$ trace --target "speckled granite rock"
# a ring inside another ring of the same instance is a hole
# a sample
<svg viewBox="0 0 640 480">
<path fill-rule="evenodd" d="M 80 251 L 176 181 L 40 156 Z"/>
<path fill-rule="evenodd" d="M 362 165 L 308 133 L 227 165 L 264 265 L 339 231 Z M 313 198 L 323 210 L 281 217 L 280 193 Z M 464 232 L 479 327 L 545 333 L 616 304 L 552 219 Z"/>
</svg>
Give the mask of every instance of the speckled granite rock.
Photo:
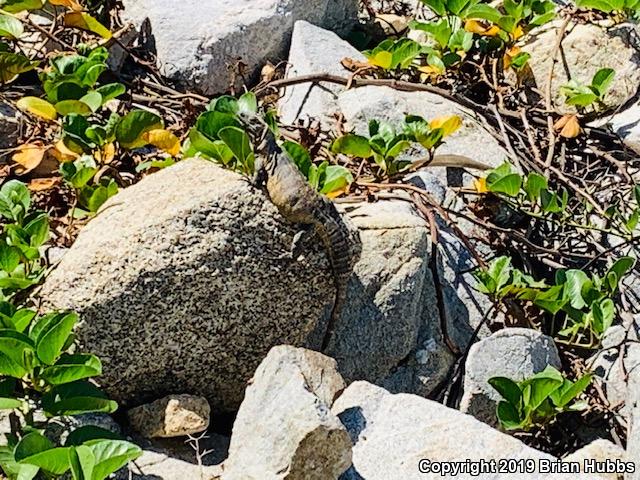
<svg viewBox="0 0 640 480">
<path fill-rule="evenodd" d="M 124 404 L 139 404 L 177 391 L 197 393 L 206 397 L 214 409 L 235 409 L 243 398 L 245 383 L 271 347 L 280 343 L 302 344 L 333 301 L 334 289 L 325 255 L 317 241 L 304 247 L 305 254 L 296 261 L 284 261 L 279 258 L 288 251 L 296 228 L 283 220 L 269 201 L 239 176 L 204 160 L 185 160 L 150 177 L 112 198 L 97 217 L 88 224 L 45 283 L 41 297 L 48 306 L 77 310 L 83 319 L 77 336 L 85 349 L 98 355 L 104 363 L 104 375 L 99 379 L 108 393 Z"/>
<path fill-rule="evenodd" d="M 585 460 L 590 460 L 599 462 L 614 461 L 627 461 L 627 457 L 624 449 L 607 440 L 599 439 L 565 457 L 562 461 L 569 462 L 577 462 L 584 467 L 580 470 L 584 472 Z M 600 476 L 606 480 L 619 480 L 619 475 L 616 473 L 605 473 Z"/>
</svg>

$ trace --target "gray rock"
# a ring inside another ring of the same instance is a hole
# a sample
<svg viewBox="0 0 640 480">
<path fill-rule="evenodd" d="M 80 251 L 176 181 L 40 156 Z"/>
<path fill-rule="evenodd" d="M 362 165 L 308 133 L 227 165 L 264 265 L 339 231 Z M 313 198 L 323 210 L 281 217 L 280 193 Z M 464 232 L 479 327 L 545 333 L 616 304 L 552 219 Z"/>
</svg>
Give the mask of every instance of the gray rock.
<svg viewBox="0 0 640 480">
<path fill-rule="evenodd" d="M 332 411 L 337 415 L 349 431 L 353 445 L 353 468 L 344 476 L 343 480 L 434 479 L 443 479 L 442 473 L 419 473 L 419 462 L 424 459 L 433 462 L 458 462 L 509 459 L 529 459 L 555 463 L 557 459 L 527 446 L 515 438 L 500 432 L 471 417 L 432 401 L 414 395 L 402 394 L 393 395 L 383 389 L 364 382 L 356 382 L 349 386 L 334 404 Z M 575 475 L 516 474 L 482 473 L 477 476 L 448 474 L 449 478 L 477 478 L 482 480 L 505 479 L 555 479 L 559 478 L 593 480 L 599 477 Z"/>
<path fill-rule="evenodd" d="M 330 409 L 337 395 L 344 390 L 345 384 L 337 370 L 335 360 L 316 352 L 288 346 L 280 346 L 272 349 L 258 368 L 248 388 L 234 424 L 228 458 L 224 465 L 223 480 L 282 479 L 335 480 L 351 466 L 351 443 L 347 431 Z"/>
<path fill-rule="evenodd" d="M 621 25 L 609 29 L 590 23 L 585 24 L 570 24 L 562 44 L 562 56 L 558 55 L 551 84 L 551 90 L 555 108 L 562 112 L 574 112 L 576 108 L 565 106 L 565 98 L 560 92 L 560 87 L 572 79 L 589 84 L 597 71 L 602 68 L 615 68 L 616 75 L 604 100 L 607 106 L 613 108 L 622 105 L 636 94 L 640 81 L 639 54 L 629 39 L 632 28 L 627 25 Z M 529 62 L 538 92 L 546 91 L 558 30 L 562 20 L 558 19 L 539 29 L 523 47 L 523 50 L 531 54 Z"/>
<path fill-rule="evenodd" d="M 608 440 L 599 439 L 571 454 L 567 456 L 562 460 L 565 462 L 577 462 L 583 467 L 581 470 L 584 474 L 584 467 L 586 459 L 598 462 L 615 461 L 617 460 L 626 462 L 626 454 L 624 449 Z M 608 480 L 619 480 L 619 473 L 611 473 L 607 474 L 601 474 L 601 478 Z"/>
<path fill-rule="evenodd" d="M 120 470 L 115 476 L 115 480 L 207 480 L 218 479 L 222 471 L 221 467 L 217 465 L 212 465 L 198 464 L 196 460 L 191 461 L 187 461 L 174 457 L 166 451 L 145 449 L 140 457 L 126 467 Z"/>
<path fill-rule="evenodd" d="M 355 275 L 349 291 L 349 303 L 327 353 L 337 360 L 340 371 L 348 382 L 362 379 L 387 386 L 395 391 L 408 391 L 425 395 L 443 378 L 453 361 L 452 355 L 442 344 L 433 280 L 429 269 L 430 247 L 429 232 L 424 220 L 418 216 L 406 202 L 384 201 L 373 204 L 358 205 L 349 211 L 349 215 L 359 230 L 363 245 L 363 256 L 355 268 Z"/>
<path fill-rule="evenodd" d="M 289 68 L 287 72 L 287 78 L 305 75 L 326 73 L 345 77 L 352 74 L 341 65 L 342 58 L 350 58 L 357 61 L 366 61 L 364 55 L 334 33 L 323 29 L 304 21 L 297 21 L 294 27 L 289 56 Z M 304 122 L 311 118 L 320 120 L 323 125 L 329 128 L 333 127 L 336 120 L 334 115 L 338 110 L 337 102 L 339 93 L 344 90 L 343 86 L 326 83 L 305 83 L 287 88 L 279 104 L 279 111 L 281 119 L 284 123 L 294 124 L 299 121 Z"/>
<path fill-rule="evenodd" d="M 640 383 L 637 383 L 633 392 L 634 397 L 630 399 L 633 404 L 633 411 L 630 424 L 630 428 L 628 438 L 628 451 L 627 458 L 637 462 L 640 457 Z M 624 479 L 628 480 L 640 480 L 640 469 L 636 462 L 636 471 L 627 475 Z"/>
<path fill-rule="evenodd" d="M 560 368 L 561 364 L 556 346 L 552 338 L 531 329 L 521 328 L 508 328 L 499 331 L 489 337 L 475 344 L 471 348 L 466 362 L 464 386 L 464 394 L 461 401 L 460 410 L 471 415 L 484 422 L 491 425 L 497 425 L 496 410 L 497 403 L 501 400 L 500 394 L 487 383 L 489 379 L 496 376 L 501 376 L 509 378 L 515 381 L 521 381 L 543 370 L 549 365 Z"/>
<path fill-rule="evenodd" d="M 210 407 L 206 399 L 200 396 L 184 395 L 171 395 L 153 402 L 130 409 L 127 413 L 131 425 L 138 433 L 147 438 L 165 438 L 185 436 L 201 432 L 209 428 L 210 414 Z"/>
<path fill-rule="evenodd" d="M 640 154 L 640 103 L 635 103 L 630 107 L 607 118 L 607 123 L 610 125 L 611 129 L 619 135 L 627 147 Z"/>
<path fill-rule="evenodd" d="M 0 101 L 0 149 L 5 149 L 14 147 L 18 139 L 20 132 L 20 115 L 19 111 L 9 104 L 5 102 Z"/>
<path fill-rule="evenodd" d="M 184 0 L 178 9 L 172 0 L 124 0 L 124 19 L 140 27 L 147 17 L 150 22 L 152 37 L 151 47 L 155 49 L 163 74 L 207 95 L 225 91 L 232 84 L 233 74 L 228 67 L 240 61 L 245 65 L 248 76 L 253 77 L 265 61 L 281 59 L 286 52 L 295 20 L 304 20 L 332 29 L 339 33 L 347 33 L 357 18 L 357 0 Z"/>
<path fill-rule="evenodd" d="M 206 397 L 215 411 L 236 409 L 243 397 L 245 384 L 271 347 L 282 342 L 301 345 L 332 304 L 335 294 L 327 260 L 319 242 L 309 242 L 304 248 L 305 255 L 294 261 L 282 260 L 297 229 L 283 220 L 269 201 L 239 176 L 204 160 L 191 159 L 154 174 L 112 198 L 97 217 L 88 224 L 43 287 L 42 297 L 47 306 L 78 311 L 83 320 L 78 330 L 78 337 L 84 349 L 98 355 L 104 363 L 104 373 L 100 380 L 108 393 L 123 404 L 139 404 L 177 391 L 197 393 Z"/>
<path fill-rule="evenodd" d="M 613 326 L 607 332 L 603 340 L 601 350 L 591 358 L 589 362 L 590 367 L 600 381 L 604 392 L 610 405 L 619 408 L 618 412 L 629 420 L 632 412 L 633 400 L 640 389 L 640 344 L 638 344 L 640 325 L 633 322 L 629 324 Z"/>
</svg>

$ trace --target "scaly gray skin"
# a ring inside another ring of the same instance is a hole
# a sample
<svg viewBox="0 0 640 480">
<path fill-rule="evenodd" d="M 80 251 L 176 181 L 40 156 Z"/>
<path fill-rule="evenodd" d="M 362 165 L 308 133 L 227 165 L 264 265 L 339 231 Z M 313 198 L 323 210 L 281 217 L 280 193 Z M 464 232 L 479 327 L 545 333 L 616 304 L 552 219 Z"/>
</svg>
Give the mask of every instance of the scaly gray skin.
<svg viewBox="0 0 640 480">
<path fill-rule="evenodd" d="M 323 242 L 333 273 L 336 290 L 335 303 L 322 341 L 321 350 L 325 352 L 334 334 L 336 325 L 346 300 L 347 285 L 354 265 L 358 260 L 360 245 L 352 245 L 355 241 L 360 242 L 359 236 L 355 240 L 334 204 L 330 200 L 313 189 L 286 152 L 279 147 L 273 134 L 268 130 L 256 161 L 254 184 L 259 187 L 266 187 L 266 192 L 271 201 L 277 208 L 282 216 L 290 222 L 312 227 Z M 298 234 L 293 244 L 300 239 Z"/>
</svg>

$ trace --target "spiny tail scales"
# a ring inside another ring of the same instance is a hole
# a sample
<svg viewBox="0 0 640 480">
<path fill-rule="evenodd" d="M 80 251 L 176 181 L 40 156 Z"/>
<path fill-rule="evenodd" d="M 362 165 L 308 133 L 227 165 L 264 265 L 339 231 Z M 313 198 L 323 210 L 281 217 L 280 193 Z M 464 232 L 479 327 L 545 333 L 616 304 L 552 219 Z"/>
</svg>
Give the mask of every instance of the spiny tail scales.
<svg viewBox="0 0 640 480">
<path fill-rule="evenodd" d="M 359 235 L 351 231 L 331 200 L 314 190 L 285 151 L 279 147 L 272 132 L 268 131 L 262 135 L 263 141 L 261 148 L 263 155 L 258 157 L 256 163 L 256 184 L 260 186 L 266 185 L 266 191 L 270 199 L 282 215 L 290 222 L 313 226 L 323 243 L 329 259 L 333 274 L 336 291 L 335 301 L 322 342 L 322 351 L 326 350 L 334 334 L 335 329 L 346 300 L 347 286 L 353 268 L 359 257 L 361 246 Z"/>
</svg>

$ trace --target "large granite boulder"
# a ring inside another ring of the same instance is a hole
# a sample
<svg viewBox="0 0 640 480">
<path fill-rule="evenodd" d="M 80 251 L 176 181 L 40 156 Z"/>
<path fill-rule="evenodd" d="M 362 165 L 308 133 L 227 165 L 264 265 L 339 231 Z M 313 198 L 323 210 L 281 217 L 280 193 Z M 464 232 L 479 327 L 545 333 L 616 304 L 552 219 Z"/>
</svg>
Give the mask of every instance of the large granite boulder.
<svg viewBox="0 0 640 480">
<path fill-rule="evenodd" d="M 188 87 L 209 95 L 227 90 L 234 82 L 233 65 L 243 64 L 247 76 L 252 77 L 267 60 L 278 61 L 286 52 L 295 20 L 305 20 L 329 28 L 341 34 L 346 34 L 357 20 L 357 0 L 183 0 L 176 9 L 176 3 L 171 0 L 124 0 L 123 18 L 142 29 L 146 19 L 150 20 L 150 48 L 155 50 L 162 73 Z"/>
<path fill-rule="evenodd" d="M 288 251 L 296 228 L 283 220 L 269 201 L 241 177 L 204 160 L 191 159 L 150 176 L 112 198 L 97 216 L 84 228 L 76 242 L 44 284 L 42 298 L 49 307 L 77 310 L 84 320 L 78 331 L 78 338 L 84 349 L 99 355 L 105 366 L 101 382 L 112 396 L 124 403 L 137 403 L 175 392 L 196 393 L 206 397 L 214 409 L 235 409 L 242 399 L 245 383 L 271 347 L 280 343 L 302 344 L 333 301 L 334 293 L 332 280 L 322 248 L 314 242 L 305 246 L 305 255 L 294 261 L 283 261 L 280 257 Z"/>
</svg>

